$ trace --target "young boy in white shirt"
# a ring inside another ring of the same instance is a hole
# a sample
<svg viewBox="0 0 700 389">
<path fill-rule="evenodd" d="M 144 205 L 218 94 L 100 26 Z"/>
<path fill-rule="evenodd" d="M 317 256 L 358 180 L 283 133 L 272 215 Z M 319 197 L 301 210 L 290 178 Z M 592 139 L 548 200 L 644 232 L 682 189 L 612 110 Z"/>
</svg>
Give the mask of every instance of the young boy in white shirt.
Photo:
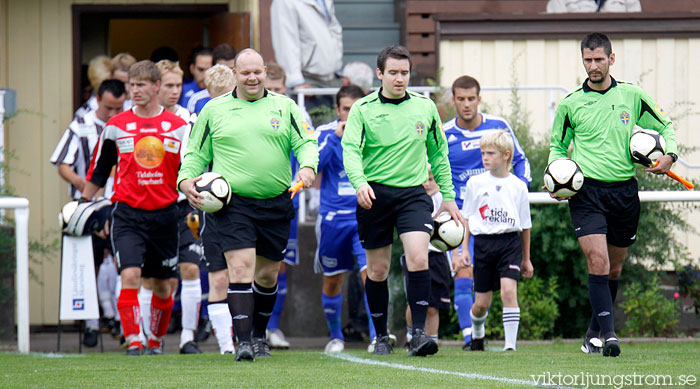
<svg viewBox="0 0 700 389">
<path fill-rule="evenodd" d="M 454 270 L 467 266 L 470 260 L 468 246 L 470 238 L 474 237 L 474 280 L 475 300 L 470 314 L 473 326 L 472 341 L 470 350 L 484 351 L 485 323 L 492 298 L 493 291 L 500 289 L 503 306 L 503 320 L 505 336 L 505 350 L 515 350 L 520 314 L 517 298 L 517 284 L 521 274 L 528 279 L 533 276 L 533 267 L 530 258 L 530 237 L 531 219 L 526 185 L 510 172 L 514 150 L 513 138 L 503 130 L 497 130 L 482 137 L 481 144 L 482 161 L 487 171 L 472 178 L 468 181 L 462 212 L 468 223 L 461 256 L 452 258 Z"/>
</svg>

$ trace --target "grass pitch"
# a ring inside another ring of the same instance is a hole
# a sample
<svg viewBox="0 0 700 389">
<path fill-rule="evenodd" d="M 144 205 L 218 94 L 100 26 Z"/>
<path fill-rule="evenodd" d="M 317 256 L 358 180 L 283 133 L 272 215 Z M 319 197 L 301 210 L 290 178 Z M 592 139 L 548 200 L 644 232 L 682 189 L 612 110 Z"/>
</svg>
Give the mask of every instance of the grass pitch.
<svg viewBox="0 0 700 389">
<path fill-rule="evenodd" d="M 160 356 L 127 357 L 122 354 L 32 354 L 0 353 L 0 387 L 147 387 L 168 388 L 233 387 L 265 388 L 292 387 L 358 388 L 375 387 L 403 388 L 408 387 L 460 388 L 483 387 L 521 387 L 534 386 L 539 375 L 539 384 L 556 384 L 572 387 L 586 387 L 586 378 L 590 387 L 632 387 L 637 381 L 644 386 L 695 387 L 700 386 L 700 342 L 687 343 L 623 344 L 621 358 L 604 358 L 600 355 L 585 355 L 578 350 L 579 344 L 556 344 L 520 345 L 517 352 L 500 352 L 494 347 L 484 353 L 465 352 L 456 347 L 442 347 L 437 355 L 425 358 L 408 357 L 404 349 L 396 349 L 393 355 L 381 357 L 371 355 L 362 350 L 352 350 L 335 357 L 316 351 L 272 351 L 273 358 L 257 360 L 253 363 L 235 363 L 232 356 L 209 353 L 194 355 L 167 354 Z M 596 374 L 611 376 L 609 382 Z M 548 375 L 551 381 L 543 381 Z"/>
</svg>

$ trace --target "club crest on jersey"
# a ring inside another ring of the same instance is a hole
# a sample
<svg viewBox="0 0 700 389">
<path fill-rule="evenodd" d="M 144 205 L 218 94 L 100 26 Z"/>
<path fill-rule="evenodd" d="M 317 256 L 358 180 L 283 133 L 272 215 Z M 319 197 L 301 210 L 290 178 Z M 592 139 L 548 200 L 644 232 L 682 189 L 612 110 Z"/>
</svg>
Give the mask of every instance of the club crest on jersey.
<svg viewBox="0 0 700 389">
<path fill-rule="evenodd" d="M 134 122 L 129 122 L 131 123 L 127 123 L 126 126 L 127 131 L 131 131 L 136 130 L 136 123 Z"/>
<path fill-rule="evenodd" d="M 657 104 L 654 106 L 654 110 L 658 112 L 662 117 L 666 117 L 667 113 L 666 111 Z"/>
<path fill-rule="evenodd" d="M 620 115 L 621 122 L 626 125 L 628 124 L 630 119 L 630 115 L 625 111 L 623 111 Z"/>
<path fill-rule="evenodd" d="M 425 128 L 424 124 L 420 121 L 416 123 L 416 130 L 420 136 L 421 135 L 422 135 L 425 130 Z"/>
<path fill-rule="evenodd" d="M 275 131 L 279 129 L 280 123 L 278 119 L 276 118 L 272 118 L 270 121 L 273 130 L 275 130 Z"/>
<path fill-rule="evenodd" d="M 306 134 L 311 134 L 315 131 L 313 129 L 307 121 L 302 121 L 302 127 L 304 130 Z"/>
<path fill-rule="evenodd" d="M 171 123 L 166 121 L 162 121 L 164 122 L 161 122 L 161 126 L 164 131 L 168 131 L 171 127 Z"/>
</svg>

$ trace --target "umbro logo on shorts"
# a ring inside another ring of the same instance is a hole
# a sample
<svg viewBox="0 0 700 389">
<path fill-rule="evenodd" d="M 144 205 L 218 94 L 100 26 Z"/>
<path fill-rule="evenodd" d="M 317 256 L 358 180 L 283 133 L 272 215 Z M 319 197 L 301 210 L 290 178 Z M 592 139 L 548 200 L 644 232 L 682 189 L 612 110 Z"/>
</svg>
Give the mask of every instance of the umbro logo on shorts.
<svg viewBox="0 0 700 389">
<path fill-rule="evenodd" d="M 610 315 L 611 313 L 607 311 L 602 311 L 596 316 L 603 317 Z"/>
<path fill-rule="evenodd" d="M 258 314 L 262 316 L 269 317 L 271 316 L 272 312 L 258 312 Z"/>
<path fill-rule="evenodd" d="M 374 317 L 380 317 L 384 315 L 381 313 L 372 313 L 371 316 Z"/>
<path fill-rule="evenodd" d="M 424 300 L 419 300 L 421 301 L 417 301 L 416 304 L 426 306 L 430 305 L 428 304 L 430 303 Z"/>
<path fill-rule="evenodd" d="M 240 314 L 241 315 L 237 315 L 233 317 L 234 320 L 238 320 L 247 319 L 248 317 L 248 315 L 244 315 Z"/>
<path fill-rule="evenodd" d="M 424 226 L 430 230 L 433 230 L 433 225 L 431 224 L 426 224 L 428 223 L 424 224 Z"/>
<path fill-rule="evenodd" d="M 512 264 L 510 264 L 509 267 L 509 269 L 511 269 L 519 271 L 521 270 L 519 266 Z"/>
</svg>

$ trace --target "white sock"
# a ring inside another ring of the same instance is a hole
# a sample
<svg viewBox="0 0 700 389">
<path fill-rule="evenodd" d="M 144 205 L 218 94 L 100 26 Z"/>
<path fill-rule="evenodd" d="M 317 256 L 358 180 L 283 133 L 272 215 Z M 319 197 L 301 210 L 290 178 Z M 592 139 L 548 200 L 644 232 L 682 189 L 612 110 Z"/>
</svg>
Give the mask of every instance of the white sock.
<svg viewBox="0 0 700 389">
<path fill-rule="evenodd" d="M 114 279 L 113 279 L 116 275 L 116 270 L 111 260 L 105 259 L 98 270 L 97 285 L 99 304 L 103 311 L 103 316 L 108 319 L 114 318 L 116 310 L 112 300 Z"/>
<path fill-rule="evenodd" d="M 483 317 L 476 317 L 472 311 L 470 311 L 470 315 L 472 320 L 472 339 L 477 338 L 475 339 L 480 339 L 485 337 L 485 322 L 488 315 L 488 310 Z"/>
<path fill-rule="evenodd" d="M 194 280 L 182 280 L 182 285 L 180 298 L 182 318 L 181 324 L 183 329 L 181 333 L 180 346 L 181 347 L 186 343 L 194 339 L 194 332 L 197 328 L 202 294 L 201 283 L 199 279 Z"/>
<path fill-rule="evenodd" d="M 505 344 L 504 349 L 511 349 L 515 350 L 516 346 L 517 334 L 519 325 L 520 317 L 520 308 L 507 308 L 503 307 L 503 323 L 505 335 Z"/>
<path fill-rule="evenodd" d="M 232 319 L 227 302 L 210 304 L 208 306 L 209 319 L 212 327 L 212 330 L 217 339 L 220 349 L 221 355 L 228 351 L 234 352 L 232 325 Z"/>
<path fill-rule="evenodd" d="M 150 330 L 151 318 L 151 302 L 153 294 L 153 291 L 145 288 L 142 285 L 138 294 L 138 299 L 140 307 L 141 317 L 142 323 L 141 330 L 139 334 L 139 339 L 146 345 L 148 338 L 152 335 Z"/>
<path fill-rule="evenodd" d="M 116 279 L 114 292 L 114 296 L 113 303 L 115 307 L 117 306 L 117 302 L 119 298 L 121 290 L 122 285 L 121 278 L 119 275 Z M 118 308 L 115 313 L 115 320 L 117 321 L 121 321 L 120 318 L 120 314 Z"/>
<path fill-rule="evenodd" d="M 88 319 L 90 320 L 86 320 L 86 329 L 97 331 L 99 330 L 99 321 L 96 319 Z"/>
<path fill-rule="evenodd" d="M 407 329 L 406 334 L 406 341 L 409 342 L 412 340 L 413 332 L 413 331 L 412 327 L 407 326 L 406 329 Z"/>
</svg>

